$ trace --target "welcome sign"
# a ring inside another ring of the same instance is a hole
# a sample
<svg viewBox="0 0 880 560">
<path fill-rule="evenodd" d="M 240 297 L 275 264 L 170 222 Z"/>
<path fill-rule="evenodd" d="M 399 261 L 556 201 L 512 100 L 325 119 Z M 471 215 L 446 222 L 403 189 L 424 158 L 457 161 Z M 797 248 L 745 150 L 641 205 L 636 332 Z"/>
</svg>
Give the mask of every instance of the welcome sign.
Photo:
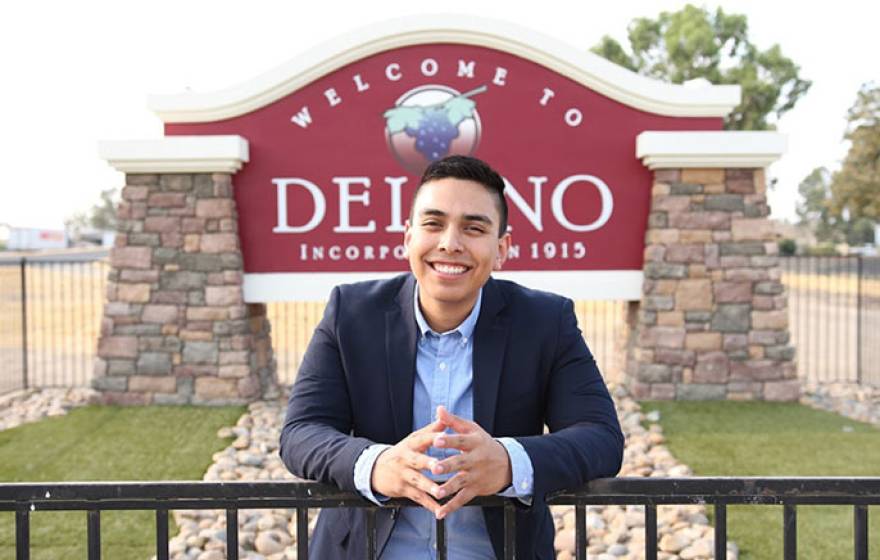
<svg viewBox="0 0 880 560">
<path fill-rule="evenodd" d="M 576 52 L 547 38 L 482 22 L 441 26 L 435 18 L 387 24 L 329 44 L 245 85 L 211 95 L 167 96 L 153 99 L 153 106 L 165 122 L 165 135 L 239 135 L 249 142 L 249 160 L 234 177 L 246 286 L 274 286 L 274 298 L 283 297 L 291 280 L 328 273 L 346 277 L 403 271 L 408 268 L 402 244 L 404 225 L 420 174 L 429 163 L 450 154 L 474 155 L 488 162 L 504 176 L 510 213 L 511 251 L 504 270 L 516 272 L 604 273 L 609 282 L 621 273 L 640 279 L 653 176 L 636 156 L 636 138 L 642 131 L 721 130 L 723 116 L 737 100 L 723 86 L 692 90 L 642 78 L 586 52 Z"/>
</svg>

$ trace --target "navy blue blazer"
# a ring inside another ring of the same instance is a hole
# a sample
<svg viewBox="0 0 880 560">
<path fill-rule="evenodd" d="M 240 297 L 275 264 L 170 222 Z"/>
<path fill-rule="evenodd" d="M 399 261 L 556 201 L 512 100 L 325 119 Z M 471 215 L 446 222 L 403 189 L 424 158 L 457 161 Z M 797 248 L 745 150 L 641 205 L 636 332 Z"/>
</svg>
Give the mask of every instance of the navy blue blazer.
<svg viewBox="0 0 880 560">
<path fill-rule="evenodd" d="M 484 287 L 480 314 L 474 331 L 473 366 L 474 420 L 494 437 L 514 436 L 523 446 L 534 466 L 534 498 L 531 506 L 517 508 L 517 557 L 554 559 L 554 526 L 544 499 L 548 493 L 584 484 L 591 479 L 616 475 L 621 465 L 624 441 L 612 400 L 578 328 L 571 301 L 558 295 L 531 290 L 514 283 L 490 278 Z M 418 330 L 413 311 L 414 276 L 406 274 L 394 278 L 339 286 L 333 289 L 325 313 L 311 340 L 291 392 L 280 444 L 281 458 L 293 474 L 333 485 L 355 493 L 354 464 L 364 449 L 374 443 L 395 444 L 412 432 L 412 405 Z M 316 559 L 362 558 L 366 556 L 365 514 L 361 508 L 322 510 L 309 548 Z M 483 508 L 487 529 L 498 559 L 503 548 L 503 516 L 501 508 Z M 397 514 L 392 508 L 383 508 L 377 514 L 378 547 L 380 551 L 389 537 Z"/>
</svg>

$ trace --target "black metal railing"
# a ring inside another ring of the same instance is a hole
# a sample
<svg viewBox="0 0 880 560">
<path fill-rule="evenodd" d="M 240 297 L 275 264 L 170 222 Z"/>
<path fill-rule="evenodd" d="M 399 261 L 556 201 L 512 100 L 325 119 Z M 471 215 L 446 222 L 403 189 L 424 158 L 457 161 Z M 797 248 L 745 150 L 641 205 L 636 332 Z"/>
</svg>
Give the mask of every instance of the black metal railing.
<svg viewBox="0 0 880 560">
<path fill-rule="evenodd" d="M 791 335 L 796 351 L 799 376 L 807 381 L 820 383 L 833 382 L 861 383 L 880 387 L 880 258 L 856 256 L 797 256 L 781 258 L 782 279 L 787 291 Z"/>
<path fill-rule="evenodd" d="M 310 508 L 367 507 L 367 549 L 369 558 L 376 558 L 377 548 L 375 516 L 378 509 L 357 495 L 312 482 L 242 482 L 220 483 L 194 482 L 107 482 L 103 483 L 22 483 L 0 484 L 0 511 L 16 511 L 16 560 L 28 560 L 30 553 L 30 514 L 35 511 L 77 510 L 87 512 L 88 559 L 97 560 L 101 557 L 100 513 L 106 510 L 151 510 L 156 512 L 156 554 L 158 560 L 169 559 L 168 528 L 168 511 L 182 509 L 222 509 L 226 511 L 227 559 L 238 559 L 238 510 L 243 509 L 282 508 L 296 510 L 297 558 L 308 559 L 308 514 Z M 705 504 L 714 506 L 715 524 L 715 558 L 727 558 L 727 506 L 731 504 L 783 504 L 783 547 L 785 560 L 794 560 L 797 555 L 797 506 L 802 505 L 852 505 L 854 514 L 854 559 L 868 559 L 868 505 L 880 505 L 880 478 L 694 478 L 622 478 L 597 480 L 582 488 L 558 493 L 547 498 L 550 505 L 570 505 L 575 507 L 576 559 L 582 560 L 587 558 L 587 505 L 643 505 L 645 510 L 645 559 L 654 560 L 658 557 L 657 506 L 672 504 Z M 497 497 L 485 497 L 474 500 L 473 505 L 504 508 L 504 558 L 515 558 L 515 507 L 512 501 Z M 445 526 L 443 520 L 437 522 L 437 558 L 446 559 Z M 385 507 L 406 507 L 414 505 L 406 500 L 391 500 Z"/>
<path fill-rule="evenodd" d="M 50 255 L 0 256 L 0 392 L 37 387 L 64 387 L 88 385 L 91 379 L 109 266 L 107 262 L 107 249 Z"/>
</svg>

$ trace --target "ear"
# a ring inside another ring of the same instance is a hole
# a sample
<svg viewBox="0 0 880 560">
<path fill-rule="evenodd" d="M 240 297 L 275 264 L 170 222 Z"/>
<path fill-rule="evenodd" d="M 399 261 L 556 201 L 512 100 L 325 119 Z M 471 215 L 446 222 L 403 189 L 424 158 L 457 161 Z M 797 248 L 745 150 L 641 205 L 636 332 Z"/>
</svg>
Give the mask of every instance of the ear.
<svg viewBox="0 0 880 560">
<path fill-rule="evenodd" d="M 505 233 L 498 241 L 498 249 L 495 261 L 493 264 L 493 270 L 501 270 L 502 266 L 507 258 L 511 242 L 511 233 Z"/>
<path fill-rule="evenodd" d="M 406 218 L 405 223 L 404 239 L 403 241 L 405 249 L 408 253 L 409 246 L 411 241 L 412 231 L 412 226 L 410 220 Z"/>
</svg>

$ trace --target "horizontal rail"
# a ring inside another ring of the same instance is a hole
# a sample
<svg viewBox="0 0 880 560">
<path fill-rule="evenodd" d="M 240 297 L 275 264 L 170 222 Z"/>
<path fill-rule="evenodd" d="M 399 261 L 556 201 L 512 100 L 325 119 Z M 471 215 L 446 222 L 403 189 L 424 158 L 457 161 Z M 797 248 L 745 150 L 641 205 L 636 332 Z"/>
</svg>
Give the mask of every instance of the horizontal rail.
<svg viewBox="0 0 880 560">
<path fill-rule="evenodd" d="M 37 509 L 186 509 L 238 507 L 243 508 L 308 507 L 372 507 L 371 503 L 356 494 L 311 481 L 286 481 L 280 482 L 90 482 L 36 483 L 0 483 L 0 511 L 19 510 L 24 503 Z M 880 504 L 880 477 L 724 477 L 646 478 L 631 477 L 595 480 L 580 488 L 555 493 L 545 500 L 551 505 L 657 504 L 715 503 L 806 504 Z M 506 500 L 497 496 L 475 498 L 471 505 L 502 507 Z M 387 502 L 389 508 L 416 505 L 402 498 Z"/>
<path fill-rule="evenodd" d="M 380 551 L 376 523 L 377 507 L 357 494 L 309 481 L 264 482 L 116 482 L 50 483 L 0 483 L 0 510 L 16 511 L 16 559 L 30 559 L 30 514 L 35 511 L 56 510 L 82 510 L 88 512 L 87 530 L 90 560 L 100 560 L 100 510 L 154 510 L 156 514 L 156 557 L 160 560 L 169 558 L 168 512 L 177 509 L 226 509 L 228 558 L 238 559 L 238 509 L 281 508 L 296 509 L 297 555 L 304 560 L 308 558 L 308 508 L 366 507 L 366 550 L 368 558 L 376 558 Z M 587 558 L 586 505 L 637 504 L 644 506 L 645 519 L 644 557 L 649 560 L 658 558 L 658 535 L 657 508 L 659 504 L 714 504 L 716 517 L 715 540 L 715 557 L 724 557 L 727 542 L 726 504 L 784 504 L 784 558 L 795 558 L 797 541 L 797 506 L 801 504 L 847 504 L 853 506 L 854 524 L 853 541 L 856 560 L 868 560 L 868 505 L 880 503 L 880 477 L 799 478 L 719 477 L 688 478 L 627 478 L 599 479 L 579 488 L 555 493 L 545 500 L 552 505 L 574 505 L 576 517 L 575 539 L 577 559 Z M 516 557 L 516 509 L 512 500 L 491 496 L 474 499 L 470 505 L 504 507 L 504 559 Z M 438 560 L 446 560 L 449 540 L 444 521 L 439 519 L 436 527 Z M 410 507 L 418 505 L 408 500 L 393 499 L 382 507 Z"/>
</svg>

